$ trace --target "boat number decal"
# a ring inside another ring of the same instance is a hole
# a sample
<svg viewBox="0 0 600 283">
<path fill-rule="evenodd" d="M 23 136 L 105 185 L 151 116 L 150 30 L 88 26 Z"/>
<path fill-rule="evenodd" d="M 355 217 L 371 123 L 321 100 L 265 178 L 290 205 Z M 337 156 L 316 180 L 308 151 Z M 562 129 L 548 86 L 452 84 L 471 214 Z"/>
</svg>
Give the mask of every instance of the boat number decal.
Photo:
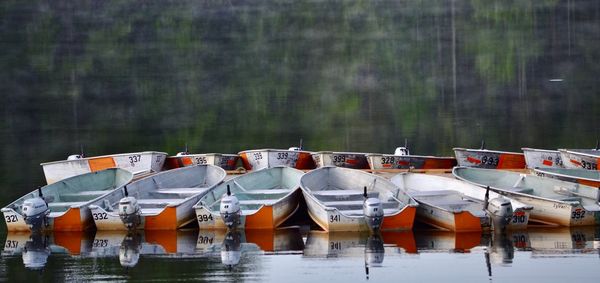
<svg viewBox="0 0 600 283">
<path fill-rule="evenodd" d="M 207 162 L 206 157 L 196 157 L 196 163 L 199 164 L 204 165 L 202 164 L 207 164 Z"/>
<path fill-rule="evenodd" d="M 253 156 L 256 161 L 261 160 L 262 158 L 262 153 L 260 152 L 256 152 L 258 153 L 253 153 Z"/>
<path fill-rule="evenodd" d="M 522 248 L 527 247 L 527 238 L 525 235 L 521 234 L 516 234 L 518 235 L 513 235 L 513 243 L 515 247 L 519 247 Z"/>
<path fill-rule="evenodd" d="M 18 220 L 16 215 L 6 215 L 5 218 L 7 223 L 17 222 Z"/>
<path fill-rule="evenodd" d="M 512 218 L 512 223 L 525 223 L 525 215 L 513 215 Z"/>
<path fill-rule="evenodd" d="M 105 212 L 102 212 L 98 213 L 93 213 L 92 216 L 93 214 L 93 219 L 96 220 L 101 220 L 108 219 L 107 213 Z"/>
<path fill-rule="evenodd" d="M 208 215 L 204 214 L 202 215 L 198 215 L 198 221 L 201 222 L 205 222 L 212 221 L 215 219 L 211 216 L 213 215 Z"/>
<path fill-rule="evenodd" d="M 330 222 L 339 222 L 341 219 L 340 215 L 330 215 Z"/>
<path fill-rule="evenodd" d="M 387 156 L 389 157 L 383 156 L 381 160 L 381 164 L 393 164 L 394 162 L 394 157 L 392 156 Z"/>
<path fill-rule="evenodd" d="M 345 162 L 346 157 L 343 155 L 334 155 L 332 156 L 333 162 L 338 163 L 338 162 L 341 163 Z"/>
<path fill-rule="evenodd" d="M 339 242 L 330 242 L 330 249 L 333 250 L 341 250 L 342 248 L 342 244 Z"/>
<path fill-rule="evenodd" d="M 162 156 L 156 156 L 156 161 L 154 162 L 159 163 L 160 163 L 162 158 L 160 157 Z"/>
<path fill-rule="evenodd" d="M 93 247 L 96 248 L 100 248 L 107 247 L 108 245 L 108 240 L 106 239 L 95 239 L 93 243 Z"/>
<path fill-rule="evenodd" d="M 288 153 L 286 152 L 280 152 L 278 153 L 277 154 L 277 159 L 287 159 L 288 157 Z"/>
<path fill-rule="evenodd" d="M 597 170 L 597 164 L 592 162 L 588 162 L 584 160 L 582 160 L 581 163 L 582 168 L 590 170 Z"/>
<path fill-rule="evenodd" d="M 14 240 L 6 240 L 5 245 L 5 249 L 14 249 L 18 248 L 19 244 L 19 242 Z"/>
<path fill-rule="evenodd" d="M 585 215 L 586 211 L 582 209 L 578 208 L 572 212 L 571 218 L 576 219 L 583 219 Z"/>
<path fill-rule="evenodd" d="M 201 244 L 212 244 L 213 242 L 213 238 L 211 237 L 205 236 L 201 236 L 198 238 L 198 242 Z"/>
<path fill-rule="evenodd" d="M 499 162 L 499 158 L 497 157 L 490 156 L 490 157 L 484 155 L 481 160 L 481 164 L 485 164 L 495 166 L 497 166 Z"/>
<path fill-rule="evenodd" d="M 141 161 L 141 155 L 135 155 L 127 157 L 129 158 L 130 164 L 131 166 L 135 166 L 135 163 L 137 163 Z"/>
</svg>

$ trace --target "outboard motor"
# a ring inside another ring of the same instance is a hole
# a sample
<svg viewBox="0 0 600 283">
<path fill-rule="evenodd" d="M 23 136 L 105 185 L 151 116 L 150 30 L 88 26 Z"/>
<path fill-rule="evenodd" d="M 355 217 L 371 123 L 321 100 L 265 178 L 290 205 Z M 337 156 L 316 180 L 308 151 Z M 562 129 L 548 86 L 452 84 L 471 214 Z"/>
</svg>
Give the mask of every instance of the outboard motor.
<svg viewBox="0 0 600 283">
<path fill-rule="evenodd" d="M 233 266 L 238 264 L 241 258 L 241 236 L 239 232 L 235 232 L 229 231 L 226 235 L 223 241 L 221 248 L 221 257 L 222 263 L 230 268 Z"/>
<path fill-rule="evenodd" d="M 291 147 L 287 150 L 294 151 L 301 151 L 302 149 L 298 147 Z"/>
<path fill-rule="evenodd" d="M 138 203 L 136 198 L 128 196 L 127 188 L 124 186 L 125 196 L 127 197 L 122 198 L 119 202 L 118 207 L 118 211 L 120 219 L 129 230 L 136 229 L 141 223 L 141 210 Z"/>
<path fill-rule="evenodd" d="M 513 209 L 510 200 L 502 196 L 489 200 L 489 185 L 486 189 L 486 193 L 484 203 L 484 209 L 489 213 L 492 220 L 494 230 L 499 231 L 503 230 L 510 222 L 513 214 Z"/>
<path fill-rule="evenodd" d="M 67 159 L 68 160 L 75 160 L 82 159 L 83 157 L 83 156 L 79 154 L 75 154 L 73 155 L 69 155 Z"/>
<path fill-rule="evenodd" d="M 240 223 L 241 213 L 239 201 L 237 197 L 231 193 L 229 185 L 227 185 L 227 193 L 222 197 L 220 205 L 220 214 L 226 226 L 230 229 L 237 227 Z"/>
<path fill-rule="evenodd" d="M 137 265 L 140 256 L 141 236 L 136 233 L 129 233 L 123 240 L 119 249 L 119 261 L 122 267 L 131 268 Z"/>
<path fill-rule="evenodd" d="M 31 198 L 24 201 L 22 207 L 22 213 L 24 217 L 24 220 L 29 227 L 31 231 L 41 231 L 48 225 L 48 221 L 47 217 L 50 212 L 48 205 L 44 199 L 40 188 L 38 188 L 38 197 Z"/>
<path fill-rule="evenodd" d="M 47 237 L 41 233 L 32 233 L 29 240 L 26 242 L 22 252 L 22 258 L 24 266 L 28 269 L 36 270 L 40 270 L 44 268 L 46 264 L 51 251 L 48 247 Z"/>
<path fill-rule="evenodd" d="M 365 185 L 363 195 L 365 199 L 363 206 L 363 211 L 366 222 L 368 226 L 371 231 L 378 231 L 383 221 L 383 207 L 381 201 L 377 198 L 368 198 L 367 192 L 367 188 Z"/>
<path fill-rule="evenodd" d="M 410 155 L 410 153 L 407 147 L 397 147 L 395 150 L 394 155 L 399 156 L 403 156 Z"/>
</svg>

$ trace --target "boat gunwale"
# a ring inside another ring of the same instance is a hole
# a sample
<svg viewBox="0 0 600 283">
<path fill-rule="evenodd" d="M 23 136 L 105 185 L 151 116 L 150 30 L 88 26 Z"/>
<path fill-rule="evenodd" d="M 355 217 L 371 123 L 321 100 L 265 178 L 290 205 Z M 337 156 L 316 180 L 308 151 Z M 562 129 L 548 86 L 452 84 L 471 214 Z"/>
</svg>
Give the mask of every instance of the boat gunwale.
<svg viewBox="0 0 600 283">
<path fill-rule="evenodd" d="M 238 156 L 239 154 L 240 156 L 244 153 L 259 152 L 291 152 L 306 153 L 310 154 L 314 153 L 312 151 L 300 150 L 281 149 L 265 148 L 263 149 L 255 149 L 245 150 L 238 152 Z"/>
<path fill-rule="evenodd" d="M 455 160 L 457 159 L 453 156 L 443 156 L 423 155 L 399 155 L 383 153 L 370 153 L 366 155 L 367 157 L 374 156 L 384 156 L 401 157 L 405 157 L 412 158 L 410 157 L 420 158 L 439 159 L 451 159 Z"/>
<path fill-rule="evenodd" d="M 466 148 L 456 147 L 452 149 L 454 150 L 452 151 L 463 151 L 467 152 L 492 153 L 504 154 L 519 155 L 524 156 L 524 153 L 514 152 L 497 150 L 481 149 L 472 149 Z"/>
<path fill-rule="evenodd" d="M 545 201 L 555 202 L 557 203 L 569 205 L 571 207 L 576 207 L 580 206 L 583 207 L 583 203 L 579 202 L 579 205 L 574 205 L 570 202 L 558 200 L 542 197 L 537 195 L 533 195 L 519 192 L 505 190 L 493 186 L 489 186 L 491 189 L 508 194 L 513 194 L 524 197 L 528 197 Z M 454 173 L 456 169 L 463 169 L 467 168 L 471 169 L 488 170 L 498 170 L 496 169 L 472 168 L 460 166 L 455 166 L 452 171 L 455 177 L 463 181 L 485 188 L 486 186 L 468 180 Z M 533 175 L 518 173 L 529 177 L 533 176 L 534 177 L 539 177 Z M 510 172 L 509 170 L 505 172 Z M 560 181 L 559 179 L 555 181 Z M 500 170 L 503 171 L 505 170 Z"/>
<path fill-rule="evenodd" d="M 64 159 L 66 160 L 53 161 L 41 163 L 39 164 L 42 166 L 54 164 L 66 163 L 76 161 L 80 161 L 84 160 L 88 161 L 92 159 L 102 158 L 113 157 L 127 156 L 135 154 L 158 154 L 165 155 L 165 157 L 168 157 L 168 153 L 164 152 L 156 151 L 143 151 L 141 152 L 122 153 L 114 154 L 102 155 L 96 156 L 86 157 L 70 160 Z"/>
<path fill-rule="evenodd" d="M 581 177 L 572 175 L 568 175 L 554 172 L 546 171 L 544 170 L 548 169 L 552 169 L 550 168 L 534 168 L 533 171 L 539 173 L 546 174 L 559 177 L 569 178 L 578 180 L 582 180 L 596 182 L 600 182 L 600 178 L 596 179 L 593 179 L 585 177 Z M 594 172 L 594 170 L 581 169 L 570 169 L 572 170 L 581 170 Z M 555 168 L 558 169 L 565 170 L 565 169 L 569 170 L 570 168 Z"/>
<path fill-rule="evenodd" d="M 203 156 L 222 156 L 235 157 L 239 157 L 239 154 L 221 153 L 190 153 L 188 154 L 168 156 L 166 157 L 169 158 L 177 158 L 184 157 Z"/>
<path fill-rule="evenodd" d="M 526 147 L 521 148 L 524 154 L 526 151 L 531 152 L 538 152 L 551 153 L 560 154 L 560 151 L 558 150 L 544 149 L 532 148 Z"/>
<path fill-rule="evenodd" d="M 598 150 L 598 155 L 595 155 L 583 152 L 577 151 L 578 150 L 595 150 L 593 149 L 558 149 L 558 151 L 562 153 L 566 153 L 575 155 L 579 155 L 592 158 L 600 158 L 600 150 Z"/>
</svg>

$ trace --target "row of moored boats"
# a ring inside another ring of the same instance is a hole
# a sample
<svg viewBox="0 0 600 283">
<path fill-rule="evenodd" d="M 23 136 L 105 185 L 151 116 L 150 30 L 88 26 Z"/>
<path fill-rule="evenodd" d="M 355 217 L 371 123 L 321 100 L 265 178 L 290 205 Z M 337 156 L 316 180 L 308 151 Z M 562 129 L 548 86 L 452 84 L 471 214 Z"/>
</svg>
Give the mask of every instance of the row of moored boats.
<svg viewBox="0 0 600 283">
<path fill-rule="evenodd" d="M 78 231 L 94 227 L 99 230 L 173 230 L 196 223 L 200 229 L 273 229 L 281 226 L 300 209 L 305 207 L 311 219 L 324 231 L 391 230 L 412 229 L 415 218 L 434 226 L 453 231 L 479 231 L 485 229 L 517 229 L 526 227 L 532 221 L 553 225 L 572 226 L 599 224 L 600 216 L 597 163 L 587 156 L 600 156 L 600 150 L 546 150 L 524 149 L 524 154 L 480 149 L 455 148 L 456 158 L 442 157 L 412 156 L 404 146 L 392 156 L 343 152 L 307 152 L 294 147 L 287 150 L 264 149 L 244 151 L 236 155 L 214 154 L 180 154 L 170 157 L 161 152 L 141 152 L 93 157 L 71 156 L 67 160 L 42 164 L 48 185 L 29 193 L 3 208 L 2 212 L 9 231 L 47 230 Z M 362 155 L 372 165 L 375 160 L 385 169 L 418 168 L 451 169 L 455 178 L 410 172 L 401 172 L 389 178 L 356 169 Z M 242 175 L 228 176 L 226 170 L 236 169 L 237 158 L 241 158 L 244 167 L 250 171 Z M 579 169 L 568 169 L 566 164 L 586 164 Z M 537 174 L 525 174 L 526 163 Z M 522 169 L 521 172 L 489 169 Z"/>
</svg>

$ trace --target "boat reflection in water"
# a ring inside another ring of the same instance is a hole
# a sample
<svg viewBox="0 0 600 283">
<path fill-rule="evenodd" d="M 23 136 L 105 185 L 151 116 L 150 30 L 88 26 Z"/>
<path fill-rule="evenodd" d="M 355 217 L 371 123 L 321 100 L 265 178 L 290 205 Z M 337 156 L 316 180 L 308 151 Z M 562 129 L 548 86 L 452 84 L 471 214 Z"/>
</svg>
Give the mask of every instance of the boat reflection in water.
<svg viewBox="0 0 600 283">
<path fill-rule="evenodd" d="M 302 236 L 299 229 L 295 228 L 283 228 L 271 230 L 272 229 L 240 230 L 229 231 L 223 230 L 200 230 L 198 236 L 196 246 L 196 253 L 200 255 L 211 257 L 220 257 L 223 264 L 230 268 L 238 264 L 244 254 L 288 254 L 301 253 L 304 247 Z"/>
<path fill-rule="evenodd" d="M 369 267 L 381 267 L 385 258 L 385 254 L 417 253 L 414 237 L 412 231 L 373 233 L 356 231 L 350 232 L 335 232 L 311 231 L 307 237 L 303 255 L 306 258 L 336 258 L 349 257 L 364 258 L 365 275 L 369 278 Z"/>
<path fill-rule="evenodd" d="M 75 256 L 90 250 L 91 244 L 91 240 L 93 235 L 83 232 L 56 232 L 42 233 L 20 232 L 8 232 L 2 254 L 4 256 L 18 255 L 21 254 L 24 266 L 28 269 L 35 270 L 40 270 L 44 268 L 51 254 L 69 254 Z"/>
<path fill-rule="evenodd" d="M 577 256 L 581 254 L 598 253 L 600 246 L 600 227 L 588 226 L 580 226 L 576 227 L 539 228 L 531 228 L 526 231 L 514 232 L 508 235 L 512 241 L 513 246 L 518 249 L 529 250 L 532 252 L 532 257 L 549 257 L 558 256 L 562 257 L 569 256 Z"/>
<path fill-rule="evenodd" d="M 447 231 L 420 231 L 415 234 L 417 248 L 420 253 L 427 252 L 440 252 L 463 253 L 468 253 L 475 247 L 481 245 L 482 236 L 481 232 L 464 232 L 458 233 Z"/>
<path fill-rule="evenodd" d="M 85 255 L 87 257 L 118 257 L 121 265 L 126 268 L 132 268 L 138 264 L 141 255 L 148 256 L 161 256 L 184 257 L 194 256 L 195 252 L 196 234 L 196 230 L 159 231 L 161 230 L 140 230 L 131 232 L 121 231 L 97 231 L 96 235 L 93 242 L 91 252 Z"/>
</svg>

